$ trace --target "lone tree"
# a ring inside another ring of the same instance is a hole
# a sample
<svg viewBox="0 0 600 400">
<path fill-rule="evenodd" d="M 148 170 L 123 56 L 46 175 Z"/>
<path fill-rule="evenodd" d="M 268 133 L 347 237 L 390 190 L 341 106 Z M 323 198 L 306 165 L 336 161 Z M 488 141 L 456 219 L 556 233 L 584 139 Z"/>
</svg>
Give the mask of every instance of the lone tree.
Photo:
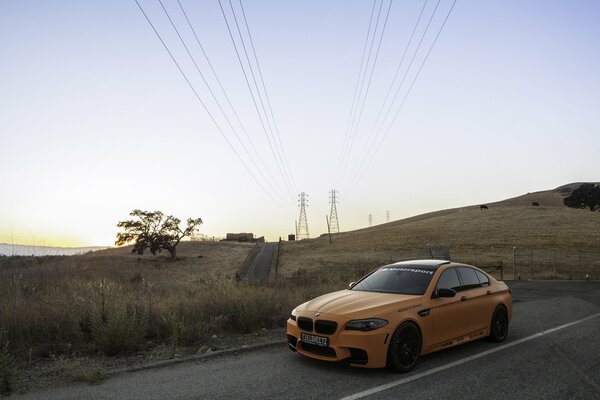
<svg viewBox="0 0 600 400">
<path fill-rule="evenodd" d="M 592 211 L 600 210 L 600 187 L 592 183 L 582 183 L 580 186 L 573 190 L 570 196 L 565 197 L 563 201 L 566 206 L 574 208 L 588 208 Z"/>
<path fill-rule="evenodd" d="M 118 232 L 115 244 L 119 246 L 134 242 L 132 253 L 142 254 L 147 249 L 154 255 L 164 249 L 169 252 L 173 260 L 177 260 L 176 247 L 183 238 L 190 235 L 202 222 L 201 218 L 194 219 L 189 218 L 185 229 L 180 229 L 181 220 L 170 215 L 166 216 L 160 211 L 149 212 L 136 209 L 131 212 L 130 216 L 138 218 L 133 220 L 122 221 L 117 224 L 117 227 L 123 228 L 124 232 Z"/>
</svg>

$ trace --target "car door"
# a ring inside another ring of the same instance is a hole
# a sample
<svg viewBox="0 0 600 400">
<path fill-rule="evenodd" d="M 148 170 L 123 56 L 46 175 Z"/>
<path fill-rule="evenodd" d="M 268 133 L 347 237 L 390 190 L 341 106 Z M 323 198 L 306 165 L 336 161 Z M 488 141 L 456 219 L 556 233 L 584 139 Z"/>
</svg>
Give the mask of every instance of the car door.
<svg viewBox="0 0 600 400">
<path fill-rule="evenodd" d="M 462 286 L 458 273 L 457 268 L 453 267 L 447 269 L 442 272 L 436 286 L 436 290 L 439 288 L 445 288 L 452 289 L 457 291 L 457 295 L 453 297 L 441 297 L 432 299 L 430 313 L 432 320 L 432 334 L 429 343 L 430 350 L 436 350 L 451 345 L 450 340 L 464 336 L 467 332 L 466 326 L 469 318 L 464 311 L 464 303 L 461 299 L 460 290 Z"/>
<path fill-rule="evenodd" d="M 460 297 L 462 311 L 465 317 L 463 321 L 466 333 L 468 335 L 467 339 L 474 339 L 483 335 L 486 328 L 490 322 L 489 303 L 489 287 L 483 287 L 475 269 L 468 267 L 459 267 L 457 270 L 462 284 L 460 292 L 456 295 Z"/>
</svg>

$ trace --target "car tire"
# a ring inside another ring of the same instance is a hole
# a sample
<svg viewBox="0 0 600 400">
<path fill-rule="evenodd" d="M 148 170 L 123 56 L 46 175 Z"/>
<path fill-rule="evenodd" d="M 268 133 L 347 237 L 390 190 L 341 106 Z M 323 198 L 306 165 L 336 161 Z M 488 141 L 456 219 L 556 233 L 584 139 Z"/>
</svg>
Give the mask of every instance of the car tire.
<svg viewBox="0 0 600 400">
<path fill-rule="evenodd" d="M 393 335 L 388 348 L 388 353 L 387 362 L 388 368 L 398 372 L 408 372 L 414 369 L 418 362 L 420 357 L 422 342 L 421 334 L 417 326 L 412 322 L 406 322 L 399 326 Z"/>
<path fill-rule="evenodd" d="M 503 305 L 497 305 L 492 316 L 490 328 L 490 334 L 489 339 L 495 342 L 502 342 L 507 338 L 508 332 L 509 322 L 507 308 Z"/>
</svg>

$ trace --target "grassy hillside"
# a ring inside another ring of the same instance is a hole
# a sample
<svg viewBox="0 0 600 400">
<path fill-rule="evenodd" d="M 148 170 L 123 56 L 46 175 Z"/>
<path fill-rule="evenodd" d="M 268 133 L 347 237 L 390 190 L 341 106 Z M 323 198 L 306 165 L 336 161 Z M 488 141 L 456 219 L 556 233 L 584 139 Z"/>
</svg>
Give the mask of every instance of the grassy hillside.
<svg viewBox="0 0 600 400">
<path fill-rule="evenodd" d="M 168 273 L 169 280 L 192 280 L 196 278 L 219 277 L 232 278 L 254 244 L 247 243 L 220 242 L 200 241 L 183 241 L 177 246 L 178 259 L 175 263 L 170 258 L 169 252 L 165 251 L 155 256 L 148 252 L 143 255 L 132 255 L 130 246 L 108 249 L 73 258 L 73 262 L 81 264 L 92 270 L 110 265 L 113 269 L 122 269 L 126 271 L 134 271 L 138 268 L 147 269 L 163 270 Z"/>
<path fill-rule="evenodd" d="M 488 203 L 489 210 L 480 210 L 479 205 L 434 212 L 355 231 L 335 234 L 331 246 L 326 237 L 295 242 L 285 242 L 280 252 L 279 273 L 289 275 L 305 270 L 309 271 L 325 266 L 331 268 L 341 268 L 345 265 L 366 265 L 373 266 L 394 260 L 428 257 L 428 247 L 449 247 L 453 260 L 477 264 L 488 264 L 500 261 L 508 268 L 509 278 L 512 271 L 514 246 L 517 270 L 523 277 L 546 278 L 554 277 L 554 269 L 557 268 L 557 277 L 578 278 L 580 255 L 582 272 L 597 276 L 600 272 L 600 213 L 568 208 L 562 204 L 563 195 L 574 185 L 568 185 L 554 190 L 532 193 L 494 203 Z M 540 203 L 539 207 L 531 206 L 532 202 Z"/>
<path fill-rule="evenodd" d="M 343 287 L 372 268 L 393 261 L 428 257 L 428 247 L 448 247 L 454 260 L 480 265 L 502 261 L 507 268 L 506 278 L 511 279 L 514 246 L 518 273 L 524 278 L 550 278 L 577 279 L 589 273 L 594 280 L 600 276 L 600 213 L 562 207 L 562 197 L 572 186 L 550 191 L 533 193 L 495 203 L 488 203 L 489 210 L 480 210 L 478 205 L 429 213 L 361 230 L 336 234 L 331 246 L 327 237 L 283 243 L 280 253 L 277 274 L 281 278 L 259 288 L 236 280 L 235 273 L 252 249 L 252 244 L 217 242 L 182 242 L 178 248 L 179 260 L 173 262 L 166 253 L 156 256 L 130 254 L 131 247 L 115 248 L 79 256 L 17 257 L 0 257 L 0 330 L 10 342 L 10 347 L 23 361 L 30 357 L 47 357 L 52 354 L 121 354 L 168 344 L 173 350 L 179 346 L 198 346 L 209 341 L 215 333 L 249 332 L 282 325 L 293 307 L 317 295 Z M 530 206 L 532 202 L 539 202 L 539 207 Z"/>
</svg>

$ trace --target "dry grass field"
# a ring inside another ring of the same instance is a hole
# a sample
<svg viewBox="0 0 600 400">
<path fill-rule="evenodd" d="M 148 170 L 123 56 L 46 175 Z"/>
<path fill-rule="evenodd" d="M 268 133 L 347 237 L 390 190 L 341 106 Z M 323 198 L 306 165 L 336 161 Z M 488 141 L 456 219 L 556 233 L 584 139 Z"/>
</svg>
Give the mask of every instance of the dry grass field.
<svg viewBox="0 0 600 400">
<path fill-rule="evenodd" d="M 524 279 L 579 279 L 587 275 L 598 280 L 600 272 L 600 213 L 567 208 L 562 205 L 563 192 L 558 190 L 538 192 L 487 205 L 488 210 L 480 210 L 480 205 L 434 212 L 355 231 L 335 234 L 331 246 L 327 237 L 282 243 L 274 281 L 259 287 L 237 279 L 236 274 L 246 257 L 253 252 L 254 245 L 222 242 L 182 242 L 178 248 L 179 260 L 173 262 L 167 252 L 157 256 L 131 254 L 130 246 L 70 257 L 0 257 L 0 380 L 4 365 L 14 358 L 21 362 L 33 358 L 79 354 L 128 354 L 161 346 L 172 348 L 200 346 L 216 334 L 243 333 L 283 326 L 292 308 L 308 299 L 329 291 L 340 289 L 375 267 L 393 261 L 428 257 L 428 248 L 448 248 L 454 260 L 480 265 L 502 262 L 505 267 L 505 278 L 512 279 L 513 249 L 519 275 Z"/>
<path fill-rule="evenodd" d="M 505 277 L 512 279 L 513 251 L 515 246 L 516 272 L 524 278 L 551 278 L 578 279 L 580 266 L 583 278 L 586 273 L 596 280 L 600 272 L 600 213 L 568 208 L 562 202 L 561 187 L 555 190 L 533 193 L 499 202 L 487 204 L 488 210 L 480 210 L 480 205 L 434 212 L 355 231 L 335 234 L 331 246 L 327 237 L 284 243 L 280 252 L 278 271 L 282 276 L 302 275 L 303 271 L 320 270 L 324 267 L 336 270 L 345 266 L 363 266 L 372 267 L 393 261 L 429 257 L 428 248 L 449 248 L 453 260 L 480 265 L 496 264 L 501 260 L 505 268 Z M 531 206 L 535 201 L 541 206 Z"/>
<path fill-rule="evenodd" d="M 311 297 L 340 287 L 340 283 L 326 280 L 303 285 L 287 282 L 276 282 L 260 287 L 236 280 L 236 272 L 254 245 L 222 242 L 182 242 L 178 248 L 180 260 L 172 261 L 168 254 L 139 256 L 130 254 L 131 247 L 106 250 L 79 256 L 15 257 L 0 257 L 0 348 L 9 342 L 9 356 L 0 349 L 0 380 L 3 361 L 14 357 L 22 362 L 33 359 L 87 354 L 118 355 L 167 346 L 174 352 L 181 346 L 203 346 L 216 334 L 231 334 L 255 332 L 263 328 L 275 328 L 283 325 L 293 307 Z"/>
</svg>

